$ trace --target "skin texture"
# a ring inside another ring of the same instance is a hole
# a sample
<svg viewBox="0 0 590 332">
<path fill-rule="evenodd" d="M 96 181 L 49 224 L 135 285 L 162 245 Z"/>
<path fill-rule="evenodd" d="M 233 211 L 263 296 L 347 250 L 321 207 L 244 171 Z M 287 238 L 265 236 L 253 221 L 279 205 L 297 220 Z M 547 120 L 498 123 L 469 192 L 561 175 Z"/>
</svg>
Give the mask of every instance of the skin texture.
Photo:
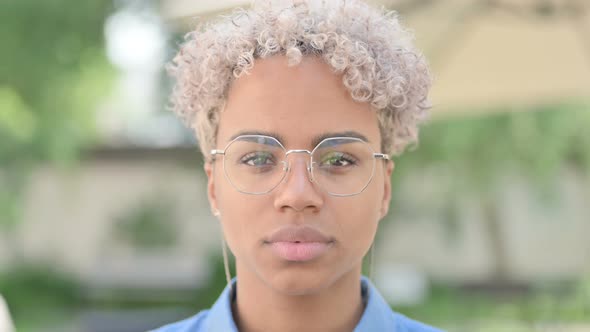
<svg viewBox="0 0 590 332">
<path fill-rule="evenodd" d="M 233 312 L 240 331 L 351 331 L 360 319 L 363 309 L 359 283 L 362 260 L 373 242 L 379 222 L 387 213 L 391 195 L 390 180 L 394 162 L 377 161 L 374 177 L 363 193 L 349 197 L 332 197 L 310 182 L 306 167 L 310 158 L 305 154 L 293 154 L 288 157 L 292 168 L 282 183 L 267 195 L 248 195 L 237 192 L 224 177 L 221 158 L 204 166 L 208 179 L 208 196 L 212 209 L 220 212 L 220 220 L 226 241 L 235 257 L 238 281 L 237 297 Z M 286 149 L 313 149 L 312 140 L 319 135 L 334 132 L 356 131 L 367 138 L 374 151 L 379 152 L 381 140 L 376 114 L 367 103 L 355 102 L 343 85 L 341 76 L 332 72 L 329 66 L 316 57 L 305 57 L 298 66 L 289 67 L 285 56 L 274 56 L 264 59 L 257 59 L 249 75 L 244 75 L 235 81 L 229 91 L 226 107 L 221 114 L 216 149 L 223 149 L 231 137 L 242 131 L 259 131 L 279 134 Z M 310 225 L 334 240 L 329 250 L 315 260 L 304 262 L 289 262 L 276 257 L 264 241 L 282 225 Z"/>
</svg>

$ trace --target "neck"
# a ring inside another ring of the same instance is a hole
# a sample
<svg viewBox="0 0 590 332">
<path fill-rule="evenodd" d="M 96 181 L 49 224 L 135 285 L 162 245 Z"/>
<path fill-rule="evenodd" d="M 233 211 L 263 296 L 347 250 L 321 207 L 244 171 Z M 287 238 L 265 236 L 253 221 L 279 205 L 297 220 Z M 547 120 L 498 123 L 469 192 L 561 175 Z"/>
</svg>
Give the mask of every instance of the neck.
<svg viewBox="0 0 590 332">
<path fill-rule="evenodd" d="M 284 294 L 274 289 L 250 271 L 245 271 L 238 263 L 237 270 L 238 280 L 236 300 L 232 307 L 235 322 L 240 332 L 267 331 L 353 331 L 361 317 L 364 309 L 361 293 L 360 278 L 360 267 L 344 275 L 327 287 L 309 294 L 297 295 Z"/>
</svg>

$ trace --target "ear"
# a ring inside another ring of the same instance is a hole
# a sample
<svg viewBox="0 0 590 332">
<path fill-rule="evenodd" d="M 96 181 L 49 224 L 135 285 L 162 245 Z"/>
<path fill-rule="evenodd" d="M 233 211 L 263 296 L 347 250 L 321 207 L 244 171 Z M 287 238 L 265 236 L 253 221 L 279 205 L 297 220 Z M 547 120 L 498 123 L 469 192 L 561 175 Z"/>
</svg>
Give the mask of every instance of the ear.
<svg viewBox="0 0 590 332">
<path fill-rule="evenodd" d="M 213 162 L 206 161 L 204 165 L 204 169 L 207 176 L 207 194 L 210 205 L 211 211 L 215 211 L 219 210 L 217 203 L 215 187 L 215 175 L 214 166 Z"/>
<path fill-rule="evenodd" d="M 385 165 L 383 183 L 384 187 L 383 196 L 381 203 L 380 214 L 380 220 L 384 218 L 387 214 L 389 209 L 391 198 L 391 176 L 393 172 L 395 165 L 393 160 L 389 160 Z"/>
</svg>

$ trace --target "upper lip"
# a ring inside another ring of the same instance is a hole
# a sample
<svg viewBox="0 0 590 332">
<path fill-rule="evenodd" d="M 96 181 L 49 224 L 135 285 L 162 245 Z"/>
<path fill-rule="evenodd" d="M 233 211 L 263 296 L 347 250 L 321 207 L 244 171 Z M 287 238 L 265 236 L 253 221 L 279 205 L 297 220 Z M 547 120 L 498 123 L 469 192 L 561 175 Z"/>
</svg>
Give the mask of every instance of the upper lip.
<svg viewBox="0 0 590 332">
<path fill-rule="evenodd" d="M 301 226 L 288 225 L 280 228 L 271 234 L 267 241 L 267 242 L 271 243 L 280 242 L 322 242 L 326 243 L 334 241 L 320 231 L 310 226 L 305 225 Z"/>
</svg>

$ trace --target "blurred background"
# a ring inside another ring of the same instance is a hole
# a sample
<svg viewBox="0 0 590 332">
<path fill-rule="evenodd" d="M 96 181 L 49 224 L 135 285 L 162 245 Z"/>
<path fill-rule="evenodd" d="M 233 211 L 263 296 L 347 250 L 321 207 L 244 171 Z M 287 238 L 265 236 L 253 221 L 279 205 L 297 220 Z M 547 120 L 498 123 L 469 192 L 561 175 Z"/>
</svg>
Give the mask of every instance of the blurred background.
<svg viewBox="0 0 590 332">
<path fill-rule="evenodd" d="M 166 109 L 171 84 L 162 67 L 173 56 L 185 33 L 200 23 L 248 2 L 237 0 L 50 0 L 1 0 L 0 11 L 0 289 L 19 332 L 47 331 L 118 332 L 144 331 L 183 318 L 211 305 L 225 285 L 220 255 L 220 231 L 206 203 L 203 162 L 191 133 Z M 425 53 L 435 78 L 432 121 L 422 128 L 420 146 L 398 158 L 393 180 L 394 196 L 388 218 L 383 222 L 377 237 L 373 280 L 394 309 L 414 318 L 453 331 L 590 331 L 590 2 L 584 0 L 385 0 L 371 2 L 400 12 L 403 23 L 416 32 L 416 42 Z"/>
</svg>

